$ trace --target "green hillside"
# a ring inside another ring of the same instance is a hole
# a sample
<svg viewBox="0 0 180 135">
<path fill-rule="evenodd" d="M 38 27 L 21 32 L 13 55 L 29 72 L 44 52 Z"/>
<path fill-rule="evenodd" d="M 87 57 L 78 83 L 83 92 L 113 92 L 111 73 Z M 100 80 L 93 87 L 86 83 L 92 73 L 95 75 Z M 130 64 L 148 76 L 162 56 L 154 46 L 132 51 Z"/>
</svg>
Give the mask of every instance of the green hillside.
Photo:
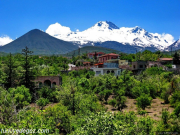
<svg viewBox="0 0 180 135">
<path fill-rule="evenodd" d="M 79 53 L 79 49 L 80 51 L 80 55 L 85 53 L 94 52 L 96 51 L 97 52 L 112 53 L 117 53 L 118 54 L 122 52 L 116 50 L 110 49 L 104 47 L 90 46 L 85 46 L 85 47 L 72 51 L 63 55 L 63 56 L 70 57 L 71 57 L 74 53 L 76 57 Z"/>
<path fill-rule="evenodd" d="M 33 54 L 36 55 L 43 55 L 41 54 L 47 55 L 51 55 L 55 54 L 56 55 L 60 54 L 64 54 L 73 50 L 77 50 L 75 49 L 79 48 L 72 43 L 61 40 L 60 40 L 49 35 L 48 34 L 37 29 L 34 29 L 25 34 L 12 42 L 4 46 L 0 47 L 0 50 L 1 52 L 10 53 L 10 52 L 14 54 L 15 53 L 21 53 L 22 49 L 23 49 L 27 46 L 29 49 L 30 50 L 34 52 Z"/>
</svg>

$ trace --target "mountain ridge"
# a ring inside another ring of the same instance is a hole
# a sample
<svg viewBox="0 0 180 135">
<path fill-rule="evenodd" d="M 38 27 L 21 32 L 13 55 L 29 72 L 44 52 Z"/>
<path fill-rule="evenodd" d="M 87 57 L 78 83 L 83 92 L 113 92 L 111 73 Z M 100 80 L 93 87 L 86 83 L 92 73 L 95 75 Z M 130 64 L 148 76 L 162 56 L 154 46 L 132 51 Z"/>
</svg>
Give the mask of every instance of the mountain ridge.
<svg viewBox="0 0 180 135">
<path fill-rule="evenodd" d="M 53 37 L 46 33 L 42 31 L 37 29 L 34 29 L 26 33 L 20 37 L 8 44 L 4 46 L 0 47 L 0 52 L 13 53 L 21 53 L 22 49 L 23 49 L 27 46 L 30 50 L 34 52 L 34 54 L 48 54 L 46 55 L 59 54 L 66 53 L 73 50 L 77 49 L 78 47 L 69 42 L 64 41 Z"/>
<path fill-rule="evenodd" d="M 152 33 L 148 32 L 144 29 L 138 26 L 130 28 L 126 27 L 123 27 L 119 28 L 118 26 L 111 22 L 107 21 L 100 21 L 96 23 L 96 24 L 89 28 L 81 32 L 77 31 L 79 32 L 68 31 L 68 34 L 67 33 L 63 33 L 63 29 L 61 32 L 61 27 L 63 28 L 66 27 L 67 30 L 70 30 L 70 28 L 65 26 L 64 26 L 58 27 L 57 22 L 55 27 L 54 23 L 47 28 L 46 32 L 51 35 L 59 39 L 79 44 L 81 46 L 82 46 L 88 43 L 94 43 L 110 41 L 115 41 L 124 44 L 128 44 L 133 46 L 137 46 L 145 48 L 148 47 L 152 47 L 152 46 L 158 49 L 159 50 L 163 50 L 173 43 L 174 41 L 172 35 L 168 34 L 164 34 Z M 54 31 L 57 34 L 53 34 L 53 29 L 57 31 Z M 59 35 L 58 32 L 58 28 L 59 30 Z M 57 26 L 56 30 L 55 28 Z"/>
</svg>

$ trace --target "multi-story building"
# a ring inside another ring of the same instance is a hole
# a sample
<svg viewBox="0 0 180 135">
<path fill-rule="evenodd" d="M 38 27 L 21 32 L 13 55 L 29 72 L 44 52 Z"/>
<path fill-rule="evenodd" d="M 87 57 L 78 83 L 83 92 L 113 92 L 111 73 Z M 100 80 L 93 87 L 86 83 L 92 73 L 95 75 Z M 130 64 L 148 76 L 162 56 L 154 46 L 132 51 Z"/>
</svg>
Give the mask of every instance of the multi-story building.
<svg viewBox="0 0 180 135">
<path fill-rule="evenodd" d="M 104 52 L 98 52 L 94 53 L 96 52 L 92 52 L 87 54 L 90 59 L 93 59 L 96 53 L 96 57 L 97 57 L 101 56 L 105 54 Z"/>
<path fill-rule="evenodd" d="M 120 75 L 122 71 L 119 67 L 118 63 L 97 63 L 99 64 L 95 64 L 94 67 L 90 68 L 95 72 L 95 76 L 97 76 L 101 74 L 102 75 L 111 73 L 115 75 L 116 76 Z"/>
<path fill-rule="evenodd" d="M 118 54 L 110 53 L 111 54 L 106 54 L 98 57 L 98 61 L 101 63 L 107 62 L 108 60 L 115 59 L 119 59 L 119 55 Z"/>
</svg>

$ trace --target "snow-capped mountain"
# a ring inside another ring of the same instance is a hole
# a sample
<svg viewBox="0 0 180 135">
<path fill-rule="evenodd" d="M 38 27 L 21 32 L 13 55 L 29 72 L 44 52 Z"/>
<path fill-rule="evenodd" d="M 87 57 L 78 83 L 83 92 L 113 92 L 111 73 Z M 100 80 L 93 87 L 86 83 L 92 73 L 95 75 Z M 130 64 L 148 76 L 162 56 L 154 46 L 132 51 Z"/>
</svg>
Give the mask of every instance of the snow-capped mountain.
<svg viewBox="0 0 180 135">
<path fill-rule="evenodd" d="M 167 51 L 171 51 L 172 48 L 172 51 L 179 50 L 180 48 L 180 39 L 179 39 L 176 41 L 171 45 L 164 49 Z"/>
<path fill-rule="evenodd" d="M 172 35 L 168 34 L 149 33 L 144 29 L 137 26 L 132 28 L 122 27 L 120 28 L 111 22 L 105 21 L 100 21 L 90 28 L 81 32 L 77 31 L 75 32 L 71 31 L 69 27 L 62 26 L 58 23 L 57 23 L 50 25 L 46 31 L 50 35 L 62 40 L 69 41 L 76 43 L 80 45 L 84 45 L 90 42 L 93 46 L 96 43 L 110 41 L 115 41 L 125 45 L 128 44 L 132 46 L 143 47 L 143 48 L 148 47 L 153 47 L 158 49 L 159 50 L 163 50 L 169 46 L 174 42 L 174 39 Z"/>
</svg>

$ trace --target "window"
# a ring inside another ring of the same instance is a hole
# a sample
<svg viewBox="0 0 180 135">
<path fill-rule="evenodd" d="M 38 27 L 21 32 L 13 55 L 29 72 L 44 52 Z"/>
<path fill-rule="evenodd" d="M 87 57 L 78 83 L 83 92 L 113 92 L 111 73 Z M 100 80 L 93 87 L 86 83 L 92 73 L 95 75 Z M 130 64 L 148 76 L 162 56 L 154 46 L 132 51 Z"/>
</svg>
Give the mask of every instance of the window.
<svg viewBox="0 0 180 135">
<path fill-rule="evenodd" d="M 101 74 L 101 71 L 96 71 L 97 76 L 98 75 Z"/>
<path fill-rule="evenodd" d="M 42 82 L 39 82 L 39 88 L 42 88 L 43 86 Z"/>
<path fill-rule="evenodd" d="M 52 85 L 53 89 L 55 87 L 56 83 L 57 82 L 53 82 Z"/>
<path fill-rule="evenodd" d="M 111 72 L 113 75 L 115 73 L 113 69 Z"/>
<path fill-rule="evenodd" d="M 51 87 L 51 81 L 49 80 L 45 80 L 44 83 L 45 86 Z"/>
<path fill-rule="evenodd" d="M 111 72 L 108 70 L 107 73 L 108 74 Z"/>
<path fill-rule="evenodd" d="M 139 68 L 143 68 L 143 65 L 139 65 Z"/>
<path fill-rule="evenodd" d="M 134 70 L 136 67 L 134 64 L 133 66 Z"/>
</svg>

